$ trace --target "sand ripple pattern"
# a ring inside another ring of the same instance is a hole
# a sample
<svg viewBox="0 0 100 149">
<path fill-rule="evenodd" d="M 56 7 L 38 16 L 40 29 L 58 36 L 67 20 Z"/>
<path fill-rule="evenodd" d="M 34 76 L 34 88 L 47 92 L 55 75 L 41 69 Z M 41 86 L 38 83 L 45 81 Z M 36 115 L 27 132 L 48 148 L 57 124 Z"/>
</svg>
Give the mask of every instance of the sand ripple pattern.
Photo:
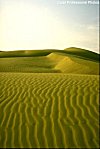
<svg viewBox="0 0 100 149">
<path fill-rule="evenodd" d="M 92 75 L 78 75 L 56 74 L 48 74 L 40 73 L 36 74 L 28 73 L 0 73 L 0 148 L 22 147 L 33 148 L 39 147 L 48 148 L 52 147 L 61 148 L 98 148 L 99 146 L 99 99 L 98 92 L 99 88 L 98 83 L 99 79 L 98 76 Z"/>
</svg>

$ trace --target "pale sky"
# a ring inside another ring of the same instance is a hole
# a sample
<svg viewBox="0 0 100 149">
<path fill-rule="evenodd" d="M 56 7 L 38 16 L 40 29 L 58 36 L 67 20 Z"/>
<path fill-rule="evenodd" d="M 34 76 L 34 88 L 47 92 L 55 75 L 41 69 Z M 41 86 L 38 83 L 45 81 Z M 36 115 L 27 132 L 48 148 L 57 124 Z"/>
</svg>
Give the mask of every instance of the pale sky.
<svg viewBox="0 0 100 149">
<path fill-rule="evenodd" d="M 84 48 L 95 52 L 99 52 L 99 5 L 97 4 L 92 4 L 88 3 L 88 0 L 0 0 L 0 50 L 5 50 L 5 51 L 9 50 L 40 49 L 63 49 L 69 47 L 75 47 Z M 68 4 L 68 1 L 81 2 L 79 1 L 87 2 L 87 4 Z M 98 2 L 98 0 L 95 0 L 95 2 Z"/>
</svg>

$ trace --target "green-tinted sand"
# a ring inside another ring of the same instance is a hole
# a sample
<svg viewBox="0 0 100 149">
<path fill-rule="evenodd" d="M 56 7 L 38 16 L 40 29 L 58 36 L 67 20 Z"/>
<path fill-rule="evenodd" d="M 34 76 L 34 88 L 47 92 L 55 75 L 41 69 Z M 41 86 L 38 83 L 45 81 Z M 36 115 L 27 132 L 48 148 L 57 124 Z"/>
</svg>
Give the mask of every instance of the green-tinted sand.
<svg viewBox="0 0 100 149">
<path fill-rule="evenodd" d="M 0 148 L 24 147 L 31 148 L 42 148 L 40 147 L 47 148 L 53 147 L 56 148 L 99 148 L 99 75 L 99 66 L 98 62 L 93 59 L 93 61 L 84 57 L 73 56 L 73 54 L 66 54 L 62 52 L 53 51 L 45 55 L 43 52 L 41 57 L 40 52 L 38 56 L 14 57 L 10 55 L 0 58 Z"/>
</svg>

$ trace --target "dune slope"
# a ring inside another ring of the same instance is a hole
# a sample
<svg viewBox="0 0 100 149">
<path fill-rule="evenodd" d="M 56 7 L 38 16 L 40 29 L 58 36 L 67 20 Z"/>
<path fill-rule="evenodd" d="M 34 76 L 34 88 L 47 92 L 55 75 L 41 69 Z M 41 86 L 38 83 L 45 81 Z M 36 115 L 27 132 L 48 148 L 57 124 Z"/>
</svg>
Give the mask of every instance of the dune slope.
<svg viewBox="0 0 100 149">
<path fill-rule="evenodd" d="M 64 53 L 64 50 L 51 50 L 52 51 L 50 54 L 50 50 L 43 50 L 44 51 L 38 50 L 40 51 L 27 51 L 3 52 L 5 55 L 5 57 L 1 57 L 0 60 L 0 72 L 30 72 L 39 73 L 37 72 L 44 73 L 58 73 L 58 72 L 62 73 L 66 73 L 83 74 L 99 74 L 99 63 L 93 59 L 91 60 L 88 58 L 83 57 L 79 55 L 77 51 L 77 56 L 70 54 Z M 48 53 L 46 56 L 45 53 Z M 91 53 L 89 50 L 89 54 Z M 18 56 L 19 53 L 20 56 Z M 38 54 L 38 56 L 35 55 Z M 86 54 L 87 50 L 85 53 Z M 8 54 L 9 53 L 11 54 Z M 17 53 L 17 56 L 16 54 Z"/>
<path fill-rule="evenodd" d="M 55 52 L 57 53 L 61 53 L 66 55 L 70 55 L 84 59 L 86 59 L 98 62 L 99 60 L 99 54 L 98 54 L 94 52 L 79 48 L 73 47 L 69 48 L 67 48 L 63 50 L 52 49 L 38 50 L 25 50 L 13 51 L 9 51 L 3 52 L 5 51 L 0 52 L 0 58 L 11 57 L 33 57 L 37 56 L 35 57 L 42 56 L 46 56 L 51 53 Z"/>
<path fill-rule="evenodd" d="M 96 53 L 88 50 L 74 47 L 72 47 L 64 49 L 66 52 L 68 54 L 80 57 L 80 58 L 87 59 L 94 61 L 99 61 L 99 54 Z"/>
<path fill-rule="evenodd" d="M 98 76 L 99 72 L 99 63 L 96 63 L 96 62 L 83 59 L 72 57 L 69 56 L 68 58 L 67 56 L 63 58 L 55 67 L 55 69 L 60 70 L 62 72 L 66 73 L 81 74 L 97 74 Z"/>
</svg>

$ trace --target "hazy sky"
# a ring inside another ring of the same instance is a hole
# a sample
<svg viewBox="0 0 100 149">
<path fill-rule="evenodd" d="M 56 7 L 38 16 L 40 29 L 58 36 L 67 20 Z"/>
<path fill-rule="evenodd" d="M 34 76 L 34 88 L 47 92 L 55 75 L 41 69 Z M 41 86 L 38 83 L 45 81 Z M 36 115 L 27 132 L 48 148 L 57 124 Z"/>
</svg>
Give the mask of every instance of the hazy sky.
<svg viewBox="0 0 100 149">
<path fill-rule="evenodd" d="M 74 46 L 75 47 L 86 48 L 86 49 L 98 52 L 99 50 L 99 6 L 97 3 L 95 4 L 92 3 L 93 0 L 89 1 L 87 0 L 0 0 L 0 50 L 31 49 L 44 49 L 48 48 L 61 49 Z M 85 4 L 76 4 L 78 2 L 82 2 Z M 95 3 L 99 1 L 95 0 Z M 75 4 L 72 4 L 72 1 L 75 3 Z"/>
</svg>

